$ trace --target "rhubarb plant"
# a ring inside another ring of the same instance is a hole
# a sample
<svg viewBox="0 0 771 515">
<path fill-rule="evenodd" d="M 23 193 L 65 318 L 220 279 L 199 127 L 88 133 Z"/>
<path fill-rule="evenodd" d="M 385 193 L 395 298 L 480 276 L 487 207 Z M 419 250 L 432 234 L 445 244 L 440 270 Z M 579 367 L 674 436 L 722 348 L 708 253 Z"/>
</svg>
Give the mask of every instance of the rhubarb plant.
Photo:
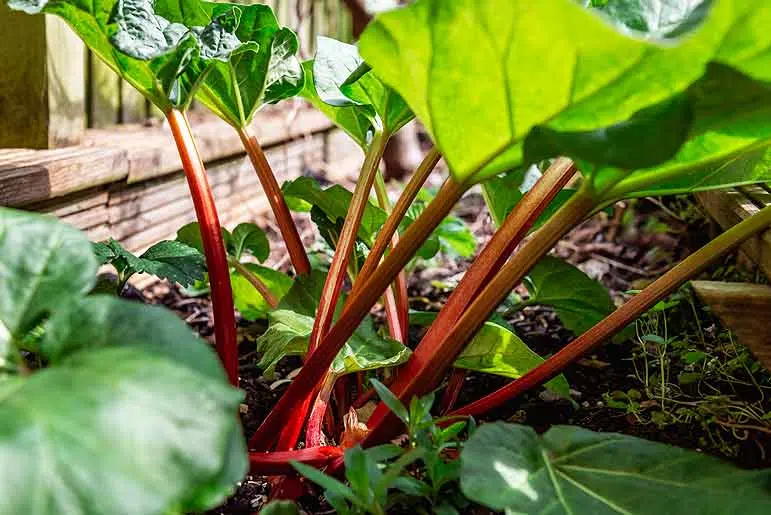
<svg viewBox="0 0 771 515">
<path fill-rule="evenodd" d="M 238 361 L 234 310 L 227 263 L 220 225 L 211 189 L 185 113 L 198 89 L 216 62 L 226 62 L 234 55 L 254 47 L 247 42 L 242 44 L 235 33 L 239 25 L 240 11 L 235 7 L 224 9 L 208 22 L 192 25 L 175 22 L 160 14 L 172 12 L 180 6 L 172 0 L 153 2 L 149 0 L 99 0 L 86 5 L 70 0 L 7 0 L 10 8 L 31 13 L 44 13 L 56 15 L 64 19 L 95 54 L 164 113 L 175 141 L 188 182 L 197 218 L 202 228 L 203 242 L 211 286 L 215 321 L 215 335 L 217 348 L 233 385 L 238 383 Z"/>
<path fill-rule="evenodd" d="M 407 7 L 379 15 L 363 34 L 358 46 L 369 70 L 400 95 L 424 124 L 449 165 L 451 177 L 382 262 L 376 252 L 363 281 L 357 281 L 342 313 L 252 440 L 269 449 L 275 432 L 295 404 L 317 387 L 338 349 L 459 198 L 473 184 L 495 177 L 499 172 L 562 155 L 573 158 L 583 178 L 578 189 L 509 260 L 505 261 L 576 170 L 556 159 L 502 223 L 495 238 L 480 255 L 406 365 L 400 369 L 391 387 L 402 401 L 438 387 L 454 361 L 500 303 L 561 237 L 586 217 L 615 200 L 658 192 L 670 194 L 717 188 L 768 180 L 767 151 L 771 126 L 767 124 L 768 37 L 759 27 L 771 14 L 763 2 L 715 1 L 682 21 L 676 35 L 634 34 L 615 25 L 612 19 L 569 0 L 552 0 L 540 3 L 419 0 Z M 585 342 L 605 340 L 628 325 L 631 315 L 663 295 L 768 222 L 766 213 L 709 247 L 697 260 L 664 276 L 657 287 L 640 293 L 621 317 L 609 316 L 587 332 Z M 367 424 L 371 427 L 364 446 L 382 443 L 398 431 L 398 421 L 381 405 Z M 549 375 L 577 357 L 574 349 L 568 356 L 547 360 Z"/>
<path fill-rule="evenodd" d="M 298 95 L 305 83 L 304 71 L 296 55 L 299 46 L 296 35 L 288 28 L 280 26 L 271 8 L 265 5 L 244 5 L 194 0 L 179 0 L 179 2 L 159 2 L 156 7 L 159 14 L 171 21 L 189 26 L 206 25 L 224 15 L 235 15 L 234 36 L 245 44 L 226 59 L 213 62 L 202 82 L 196 96 L 201 103 L 236 130 L 252 163 L 272 209 L 294 268 L 298 274 L 310 273 L 310 264 L 302 241 L 282 195 L 277 181 L 265 154 L 251 128 L 254 116 L 262 107 Z"/>
<path fill-rule="evenodd" d="M 148 514 L 201 511 L 219 505 L 246 471 L 246 454 L 240 427 L 233 415 L 243 395 L 230 387 L 213 351 L 170 312 L 105 295 L 88 295 L 95 283 L 98 262 L 85 235 L 51 218 L 2 208 L 0 212 L 0 260 L 3 278 L 0 290 L 0 320 L 3 329 L 0 344 L 0 452 L 4 479 L 0 484 L 5 509 L 15 513 L 125 513 Z"/>
</svg>

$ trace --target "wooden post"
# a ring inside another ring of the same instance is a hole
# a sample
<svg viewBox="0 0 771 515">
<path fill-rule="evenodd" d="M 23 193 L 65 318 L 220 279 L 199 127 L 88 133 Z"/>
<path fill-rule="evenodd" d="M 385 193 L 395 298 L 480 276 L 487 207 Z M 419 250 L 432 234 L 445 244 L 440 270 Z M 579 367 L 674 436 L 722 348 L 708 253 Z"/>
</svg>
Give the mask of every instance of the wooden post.
<svg viewBox="0 0 771 515">
<path fill-rule="evenodd" d="M 4 70 L 0 74 L 0 115 L 2 119 L 0 126 L 0 148 L 31 148 L 42 149 L 76 144 L 81 141 L 85 126 L 85 50 L 81 42 L 63 21 L 52 16 L 30 16 L 23 13 L 11 11 L 4 2 L 0 4 L 0 64 Z"/>
<path fill-rule="evenodd" d="M 121 95 L 120 88 L 120 77 L 98 57 L 89 52 L 88 61 L 89 74 L 88 95 L 88 126 L 94 128 L 103 128 L 115 125 L 119 119 Z"/>
</svg>

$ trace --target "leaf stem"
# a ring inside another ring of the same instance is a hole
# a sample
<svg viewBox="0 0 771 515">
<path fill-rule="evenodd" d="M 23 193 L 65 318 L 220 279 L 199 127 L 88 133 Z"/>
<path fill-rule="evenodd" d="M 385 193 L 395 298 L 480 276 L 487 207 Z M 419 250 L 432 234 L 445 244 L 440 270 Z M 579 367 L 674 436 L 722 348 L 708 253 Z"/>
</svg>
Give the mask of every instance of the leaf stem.
<svg viewBox="0 0 771 515">
<path fill-rule="evenodd" d="M 391 389 L 402 401 L 409 401 L 419 391 L 428 391 L 434 388 L 448 370 L 462 349 L 465 342 L 453 342 L 447 336 L 469 305 L 487 293 L 480 293 L 490 282 L 535 223 L 543 211 L 575 174 L 575 166 L 569 159 L 559 158 L 553 163 L 536 183 L 520 200 L 464 275 L 462 279 L 408 361 L 399 371 Z M 548 241 L 557 239 L 570 228 L 553 225 L 552 234 L 548 234 L 546 225 L 531 240 L 544 239 Z M 376 410 L 369 422 L 371 428 L 377 428 L 390 411 L 382 404 Z M 536 256 L 534 262 L 551 247 L 552 243 Z M 511 261 L 516 260 L 525 249 L 523 248 Z M 577 222 L 570 220 L 568 226 Z M 393 426 L 395 418 L 388 425 Z M 548 225 L 557 223 L 549 221 Z"/>
<path fill-rule="evenodd" d="M 228 260 L 229 264 L 253 286 L 261 295 L 273 310 L 279 305 L 279 300 L 275 295 L 261 279 L 235 258 L 229 258 Z"/>
<path fill-rule="evenodd" d="M 321 341 L 326 335 L 332 323 L 337 302 L 340 295 L 348 264 L 354 249 L 359 228 L 389 135 L 384 132 L 378 132 L 374 137 L 365 158 L 337 244 L 321 295 L 308 347 L 308 356 L 312 356 Z M 293 448 L 299 437 L 311 404 L 311 398 L 306 394 L 301 403 L 295 403 L 293 414 L 281 430 L 279 451 Z"/>
<path fill-rule="evenodd" d="M 305 275 L 310 273 L 311 268 L 309 260 L 303 244 L 281 190 L 270 165 L 257 139 L 246 126 L 237 129 L 240 138 L 251 161 L 270 204 L 280 231 L 296 273 L 300 275 Z"/>
<path fill-rule="evenodd" d="M 438 336 L 430 341 L 433 345 L 419 345 L 410 360 L 400 372 L 401 382 L 392 386 L 394 393 L 403 401 L 437 386 L 459 354 L 510 291 L 520 282 L 528 271 L 546 254 L 561 237 L 582 220 L 595 207 L 592 189 L 582 188 L 562 206 L 548 222 L 523 245 L 513 257 L 500 268 L 499 272 L 487 281 L 463 313 L 453 325 L 442 325 Z M 400 426 L 398 420 L 383 406 L 379 406 L 370 419 L 371 430 L 365 443 L 369 445 L 388 439 L 388 435 L 397 433 Z"/>
<path fill-rule="evenodd" d="M 238 350 L 234 308 L 227 257 L 222 237 L 222 233 L 211 188 L 210 189 L 203 163 L 195 143 L 186 115 L 181 111 L 173 109 L 165 113 L 178 150 L 187 179 L 200 229 L 210 280 L 215 333 L 216 348 L 232 385 L 238 385 Z"/>
<path fill-rule="evenodd" d="M 403 269 L 397 276 L 395 280 L 387 290 L 384 296 L 385 311 L 390 334 L 392 338 L 404 344 L 407 340 L 408 328 L 409 299 L 408 299 L 406 275 Z M 375 191 L 379 206 L 389 215 L 392 211 L 392 205 L 389 199 L 385 183 L 382 174 L 378 171 L 375 178 Z M 398 235 L 395 231 L 392 237 L 391 249 L 398 244 Z"/>
<path fill-rule="evenodd" d="M 252 436 L 249 442 L 251 446 L 262 450 L 270 448 L 276 440 L 282 428 L 286 425 L 289 415 L 311 396 L 339 351 L 361 322 L 385 290 L 418 249 L 449 212 L 468 187 L 449 178 L 432 201 L 403 235 L 396 247 L 363 285 L 358 294 L 350 296 L 338 321 L 333 325 L 316 350 L 311 354 L 297 377 L 292 382 L 258 429 Z"/>
<path fill-rule="evenodd" d="M 513 382 L 473 403 L 456 410 L 452 415 L 480 415 L 516 397 L 527 390 L 545 382 L 562 372 L 566 367 L 597 346 L 613 337 L 642 314 L 678 289 L 682 284 L 703 271 L 716 260 L 723 256 L 755 234 L 771 226 L 771 207 L 766 207 L 751 217 L 734 226 L 685 259 L 607 317 L 541 364 Z"/>
</svg>

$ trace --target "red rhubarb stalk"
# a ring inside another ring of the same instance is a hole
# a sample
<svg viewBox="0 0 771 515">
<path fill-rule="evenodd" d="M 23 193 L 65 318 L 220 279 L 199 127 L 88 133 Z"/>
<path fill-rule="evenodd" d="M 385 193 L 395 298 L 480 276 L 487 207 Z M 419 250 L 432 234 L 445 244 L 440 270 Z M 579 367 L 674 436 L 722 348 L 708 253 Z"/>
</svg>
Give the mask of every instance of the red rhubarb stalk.
<svg viewBox="0 0 771 515">
<path fill-rule="evenodd" d="M 406 275 L 403 269 L 398 275 L 391 287 L 387 290 L 384 300 L 387 321 L 391 337 L 404 344 L 407 340 L 409 308 Z M 382 175 L 378 170 L 374 185 L 379 206 L 389 215 L 393 210 Z M 398 233 L 394 232 L 391 243 L 392 250 L 398 243 Z"/>
<path fill-rule="evenodd" d="M 712 263 L 755 234 L 771 225 L 771 207 L 766 207 L 755 215 L 739 223 L 685 259 L 607 317 L 541 364 L 513 382 L 473 403 L 458 409 L 451 414 L 476 416 L 481 415 L 515 398 L 524 392 L 553 378 L 586 353 L 613 337 L 654 305 L 673 293 L 686 281 L 702 272 Z"/>
<path fill-rule="evenodd" d="M 247 127 L 237 129 L 245 149 L 251 161 L 270 204 L 293 266 L 298 275 L 309 274 L 311 269 L 308 257 L 279 185 L 263 151 L 258 141 Z"/>
<path fill-rule="evenodd" d="M 435 197 L 417 219 L 406 231 L 395 248 L 363 285 L 358 295 L 350 295 L 340 317 L 308 359 L 298 375 L 292 382 L 274 407 L 250 440 L 250 446 L 259 450 L 266 450 L 272 447 L 293 411 L 310 399 L 337 354 L 388 286 L 418 249 L 449 212 L 468 187 L 448 179 Z"/>
<path fill-rule="evenodd" d="M 368 151 L 353 193 L 350 206 L 343 225 L 321 295 L 308 348 L 308 356 L 312 356 L 322 339 L 327 333 L 332 323 L 335 309 L 355 244 L 361 222 L 388 137 L 386 133 L 377 133 L 374 138 Z M 279 450 L 287 450 L 294 447 L 299 437 L 311 404 L 311 399 L 306 396 L 302 402 L 295 404 L 292 416 L 281 429 Z"/>
<path fill-rule="evenodd" d="M 187 118 L 182 111 L 172 110 L 166 114 L 182 163 L 188 183 L 201 233 L 211 287 L 212 307 L 213 311 L 216 349 L 226 371 L 231 384 L 238 386 L 238 353 L 236 325 L 228 261 L 222 237 L 222 232 L 213 196 L 207 178 L 203 163 L 195 143 Z"/>
<path fill-rule="evenodd" d="M 398 372 L 391 389 L 400 398 L 409 400 L 418 390 L 427 391 L 433 388 L 423 383 L 421 373 L 426 367 L 437 366 L 443 369 L 442 378 L 455 359 L 448 359 L 442 347 L 445 337 L 466 309 L 477 297 L 482 288 L 486 286 L 526 235 L 544 210 L 575 173 L 575 167 L 570 160 L 562 158 L 556 160 L 530 190 L 520 200 L 483 250 L 471 265 L 407 363 Z M 381 404 L 369 420 L 370 428 L 376 425 L 390 412 Z M 465 374 L 461 371 L 454 381 L 455 388 L 461 386 Z"/>
<path fill-rule="evenodd" d="M 316 447 L 322 445 L 322 428 L 325 416 L 327 412 L 330 398 L 337 376 L 337 375 L 329 371 L 318 393 L 309 417 L 306 432 L 306 448 Z"/>
<path fill-rule="evenodd" d="M 581 189 L 526 243 L 518 251 L 482 289 L 455 324 L 438 334 L 437 340 L 428 340 L 433 344 L 431 349 L 421 343 L 400 373 L 399 377 L 392 387 L 393 392 L 403 402 L 434 388 L 439 384 L 465 346 L 489 317 L 498 305 L 523 278 L 526 273 L 541 259 L 562 236 L 585 217 L 595 207 L 591 190 Z M 388 440 L 400 430 L 399 420 L 384 406 L 380 404 L 369 421 L 371 430 L 363 445 L 371 445 Z"/>
<path fill-rule="evenodd" d="M 343 457 L 343 450 L 339 447 L 319 447 L 290 451 L 279 451 L 267 453 L 249 452 L 250 472 L 255 475 L 269 476 L 293 474 L 296 470 L 290 465 L 292 461 L 306 464 L 323 470 L 337 459 Z"/>
</svg>

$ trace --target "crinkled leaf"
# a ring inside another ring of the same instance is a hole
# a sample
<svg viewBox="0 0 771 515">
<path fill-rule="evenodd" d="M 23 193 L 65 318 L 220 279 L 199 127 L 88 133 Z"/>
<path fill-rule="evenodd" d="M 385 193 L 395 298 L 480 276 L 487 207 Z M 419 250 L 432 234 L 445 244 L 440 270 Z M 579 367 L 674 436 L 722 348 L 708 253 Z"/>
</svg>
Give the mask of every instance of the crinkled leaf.
<svg viewBox="0 0 771 515">
<path fill-rule="evenodd" d="M 231 276 L 234 303 L 236 308 L 245 320 L 256 320 L 265 317 L 272 308 L 263 297 L 248 280 L 235 271 Z M 292 285 L 292 279 L 287 275 L 277 270 L 251 263 L 245 263 L 242 265 L 255 275 L 280 299 L 288 292 Z"/>
<path fill-rule="evenodd" d="M 525 163 L 523 143 L 534 136 L 534 128 L 567 134 L 576 132 L 576 139 L 587 138 L 586 133 L 626 123 L 636 115 L 641 118 L 650 106 L 663 106 L 684 92 L 703 75 L 710 61 L 729 65 L 754 80 L 770 80 L 771 37 L 763 27 L 771 23 L 771 8 L 761 0 L 718 0 L 703 18 L 703 22 L 678 41 L 663 43 L 622 33 L 600 16 L 570 0 L 548 0 L 535 3 L 524 0 L 495 0 L 482 3 L 471 0 L 419 0 L 409 7 L 380 15 L 363 33 L 360 43 L 362 54 L 381 79 L 402 94 L 432 135 L 457 179 L 479 181 Z M 612 148 L 597 156 L 603 144 L 574 156 L 598 164 L 621 165 L 610 161 L 613 152 L 625 159 L 623 166 L 630 165 L 629 156 Z M 661 131 L 648 137 L 659 137 L 661 147 L 676 148 L 684 131 Z M 640 159 L 643 166 L 651 166 L 649 153 L 637 152 L 632 156 Z"/>
<path fill-rule="evenodd" d="M 198 222 L 192 222 L 183 226 L 177 231 L 176 240 L 203 253 L 204 251 L 202 237 L 200 231 L 200 226 Z M 222 237 L 227 251 L 232 255 L 235 247 L 231 233 L 223 227 L 222 229 Z"/>
<path fill-rule="evenodd" d="M 32 14 L 42 12 L 59 16 L 68 23 L 90 49 L 112 69 L 163 111 L 173 108 L 184 108 L 188 106 L 199 83 L 212 60 L 226 59 L 240 44 L 231 31 L 232 26 L 229 18 L 215 20 L 210 24 L 203 23 L 199 26 L 184 26 L 170 21 L 155 13 L 151 0 L 97 0 L 85 3 L 75 0 L 9 0 L 8 6 Z"/>
<path fill-rule="evenodd" d="M 677 36 L 685 33 L 699 24 L 707 13 L 712 0 L 609 0 L 599 10 L 605 13 L 614 21 L 631 30 L 639 32 L 650 37 L 663 39 Z"/>
<path fill-rule="evenodd" d="M 246 470 L 246 453 L 237 419 L 233 415 L 243 395 L 219 379 L 213 379 L 175 362 L 133 347 L 105 347 L 75 354 L 52 368 L 34 374 L 0 400 L 0 461 L 4 470 L 0 491 L 4 506 L 12 512 L 32 515 L 112 513 L 141 515 L 198 511 L 215 506 L 225 498 Z M 191 335 L 186 342 L 201 345 Z"/>
<path fill-rule="evenodd" d="M 79 231 L 50 217 L 4 208 L 0 210 L 0 360 L 4 357 L 12 340 L 19 340 L 27 333 L 58 308 L 67 304 L 72 298 L 88 293 L 96 282 L 97 261 L 87 238 Z"/>
<path fill-rule="evenodd" d="M 351 192 L 339 185 L 335 185 L 323 190 L 316 181 L 310 178 L 301 177 L 283 184 L 282 189 L 285 196 L 295 199 L 292 205 L 295 210 L 303 209 L 310 211 L 311 207 L 315 206 L 322 210 L 332 221 L 345 218 L 348 212 L 352 196 Z M 372 244 L 377 233 L 387 219 L 386 213 L 381 209 L 370 202 L 368 202 L 365 208 L 358 234 L 359 238 L 368 244 Z M 300 199 L 304 204 L 295 201 Z"/>
<path fill-rule="evenodd" d="M 250 124 L 254 114 L 260 107 L 298 94 L 304 84 L 304 72 L 296 55 L 298 48 L 297 37 L 289 28 L 281 28 L 272 10 L 267 5 L 246 5 L 225 3 L 203 2 L 196 0 L 180 0 L 179 7 L 173 2 L 165 9 L 159 8 L 160 12 L 169 19 L 191 26 L 215 20 L 224 14 L 236 13 L 235 36 L 244 43 L 225 60 L 221 60 L 213 63 L 196 97 L 215 113 L 233 126 L 241 128 Z"/>
<path fill-rule="evenodd" d="M 615 307 L 605 287 L 574 266 L 557 258 L 546 256 L 538 262 L 526 277 L 525 284 L 530 294 L 527 304 L 549 306 L 554 309 L 565 327 L 578 335 L 583 333 L 614 311 Z"/>
<path fill-rule="evenodd" d="M 302 275 L 295 278 L 294 282 L 289 290 L 279 303 L 278 309 L 290 310 L 302 315 L 311 317 L 315 316 L 319 301 L 326 279 L 326 271 L 315 268 L 313 268 L 310 274 Z M 341 303 L 338 303 L 339 310 Z"/>
<path fill-rule="evenodd" d="M 469 343 L 454 363 L 454 367 L 517 379 L 530 370 L 541 364 L 544 360 L 533 351 L 515 334 L 505 327 L 492 322 L 486 322 Z M 560 375 L 545 384 L 545 387 L 565 397 L 570 395 L 569 386 L 564 376 Z"/>
<path fill-rule="evenodd" d="M 242 223 L 234 228 L 229 242 L 230 250 L 235 259 L 240 259 L 245 251 L 256 258 L 261 263 L 267 259 L 270 253 L 270 247 L 268 239 L 265 233 L 260 227 L 253 223 Z"/>
<path fill-rule="evenodd" d="M 396 365 L 406 361 L 410 354 L 409 349 L 394 340 L 382 337 L 375 329 L 371 318 L 367 317 L 341 349 L 331 366 L 331 370 L 339 375 Z M 269 314 L 271 323 L 266 333 L 257 339 L 257 348 L 263 355 L 258 365 L 270 376 L 280 360 L 288 355 L 304 355 L 307 351 L 309 338 L 313 328 L 314 320 L 312 316 L 303 315 L 290 310 L 278 309 Z"/>
<path fill-rule="evenodd" d="M 344 43 L 328 37 L 318 37 L 316 54 L 313 66 L 314 81 L 318 96 L 324 102 L 335 107 L 350 107 L 360 109 L 363 116 L 368 117 L 375 126 L 393 134 L 414 117 L 404 100 L 394 91 L 377 78 L 374 73 L 366 68 L 356 46 Z"/>
<path fill-rule="evenodd" d="M 303 63 L 305 82 L 300 95 L 308 101 L 317 109 L 327 116 L 334 124 L 348 134 L 362 149 L 366 150 L 374 134 L 375 130 L 372 120 L 375 112 L 368 106 L 353 106 L 336 107 L 326 103 L 319 97 L 313 77 L 314 61 L 310 60 Z"/>
<path fill-rule="evenodd" d="M 530 427 L 497 422 L 479 427 L 466 443 L 461 454 L 461 489 L 468 498 L 493 510 L 508 513 L 549 514 L 611 514 L 624 513 L 647 514 L 674 513 L 684 514 L 727 513 L 766 514 L 771 510 L 771 473 L 767 471 L 745 471 L 700 453 L 620 434 L 593 432 L 579 427 L 555 426 L 540 437 Z"/>
</svg>

